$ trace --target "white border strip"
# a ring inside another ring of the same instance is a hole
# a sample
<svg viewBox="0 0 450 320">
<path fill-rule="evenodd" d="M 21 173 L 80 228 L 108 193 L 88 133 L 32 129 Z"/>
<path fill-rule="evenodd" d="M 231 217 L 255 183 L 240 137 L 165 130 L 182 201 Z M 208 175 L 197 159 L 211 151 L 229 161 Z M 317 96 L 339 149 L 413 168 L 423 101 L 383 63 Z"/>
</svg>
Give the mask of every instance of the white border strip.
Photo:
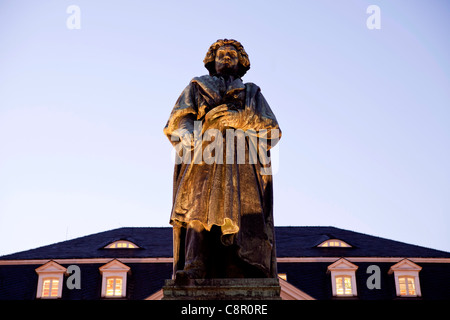
<svg viewBox="0 0 450 320">
<path fill-rule="evenodd" d="M 406 258 L 411 261 L 419 263 L 450 263 L 450 258 L 432 258 L 410 257 L 281 257 L 277 258 L 277 262 L 282 263 L 299 263 L 322 262 L 334 262 L 342 258 L 344 258 L 351 262 L 382 262 L 395 263 L 400 261 Z"/>
</svg>

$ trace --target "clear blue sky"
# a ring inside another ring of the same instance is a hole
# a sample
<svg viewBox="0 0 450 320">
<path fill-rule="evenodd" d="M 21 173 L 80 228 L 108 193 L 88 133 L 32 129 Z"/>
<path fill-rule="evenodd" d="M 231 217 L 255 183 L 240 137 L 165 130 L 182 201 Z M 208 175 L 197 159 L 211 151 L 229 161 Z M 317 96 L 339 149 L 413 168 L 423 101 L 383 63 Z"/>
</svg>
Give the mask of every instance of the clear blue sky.
<svg viewBox="0 0 450 320">
<path fill-rule="evenodd" d="M 170 144 L 162 131 L 177 98 L 192 77 L 206 74 L 202 61 L 209 45 L 219 38 L 235 38 L 243 44 L 250 58 L 251 68 L 243 80 L 258 84 L 280 123 L 283 135 L 278 147 L 278 172 L 274 175 L 275 225 L 314 226 L 333 226 L 443 250 L 450 251 L 450 52 L 448 36 L 450 8 L 448 1 L 351 1 L 345 0 L 291 1 L 174 1 L 0 0 L 0 254 L 10 253 L 123 226 L 168 226 L 172 194 L 173 155 Z M 368 30 L 366 8 L 373 3 L 381 8 L 381 30 Z M 78 5 L 81 10 L 81 30 L 71 30 L 66 27 L 68 5 Z"/>
</svg>

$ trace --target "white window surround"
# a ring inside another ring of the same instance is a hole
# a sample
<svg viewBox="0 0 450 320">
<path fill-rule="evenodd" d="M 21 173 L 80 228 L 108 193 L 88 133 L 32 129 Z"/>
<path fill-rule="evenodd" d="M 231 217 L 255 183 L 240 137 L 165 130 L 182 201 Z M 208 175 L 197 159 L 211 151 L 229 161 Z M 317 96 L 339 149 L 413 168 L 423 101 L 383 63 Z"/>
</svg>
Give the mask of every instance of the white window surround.
<svg viewBox="0 0 450 320">
<path fill-rule="evenodd" d="M 316 246 L 319 247 L 343 247 L 348 248 L 353 247 L 344 241 L 339 239 L 328 239 Z"/>
<path fill-rule="evenodd" d="M 127 274 L 130 270 L 130 268 L 116 259 L 115 259 L 100 267 L 99 269 L 102 275 L 102 283 L 101 298 L 119 298 L 116 296 L 107 296 L 107 278 L 118 277 L 122 279 L 122 283 L 121 294 L 119 297 L 126 297 L 127 281 Z"/>
<path fill-rule="evenodd" d="M 404 259 L 394 265 L 389 269 L 388 274 L 394 274 L 396 291 L 397 296 L 402 297 L 420 297 L 421 293 L 419 277 L 419 272 L 423 268 L 408 259 Z M 400 291 L 400 287 L 399 278 L 402 277 L 410 277 L 414 279 L 415 294 L 410 296 L 409 292 L 406 292 L 406 295 L 401 295 Z"/>
<path fill-rule="evenodd" d="M 36 298 L 41 299 L 54 299 L 61 298 L 62 294 L 62 291 L 64 275 L 67 271 L 67 269 L 59 264 L 53 261 L 49 261 L 35 270 L 38 275 L 38 282 L 37 289 Z M 56 296 L 43 296 L 43 287 L 45 279 L 58 279 L 58 288 Z"/>
<path fill-rule="evenodd" d="M 333 296 L 338 297 L 346 297 L 357 296 L 357 290 L 355 273 L 358 268 L 359 267 L 343 258 L 342 258 L 327 267 L 328 270 L 331 274 L 331 278 L 332 290 Z M 351 280 L 351 293 L 343 295 L 339 294 L 337 289 L 336 280 L 339 277 L 349 277 Z"/>
<path fill-rule="evenodd" d="M 130 241 L 126 240 L 118 240 L 109 244 L 104 247 L 106 249 L 136 249 L 140 247 L 136 245 L 136 244 Z"/>
</svg>

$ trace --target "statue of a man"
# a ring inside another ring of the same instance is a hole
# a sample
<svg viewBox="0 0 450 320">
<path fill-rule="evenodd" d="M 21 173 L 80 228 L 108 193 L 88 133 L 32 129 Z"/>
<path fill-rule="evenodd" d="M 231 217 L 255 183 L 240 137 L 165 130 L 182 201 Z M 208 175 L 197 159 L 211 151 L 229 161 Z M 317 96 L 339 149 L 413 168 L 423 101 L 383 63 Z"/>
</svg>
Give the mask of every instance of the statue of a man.
<svg viewBox="0 0 450 320">
<path fill-rule="evenodd" d="M 174 256 L 174 279 L 231 278 L 277 277 L 273 214 L 272 177 L 270 173 L 269 149 L 275 145 L 281 136 L 277 120 L 257 85 L 250 83 L 243 83 L 241 79 L 250 67 L 249 57 L 239 41 L 223 39 L 211 45 L 203 62 L 210 74 L 193 78 L 178 99 L 164 130 L 165 134 L 176 148 L 179 161 L 176 162 L 174 174 L 173 204 L 170 221 L 173 226 Z"/>
</svg>

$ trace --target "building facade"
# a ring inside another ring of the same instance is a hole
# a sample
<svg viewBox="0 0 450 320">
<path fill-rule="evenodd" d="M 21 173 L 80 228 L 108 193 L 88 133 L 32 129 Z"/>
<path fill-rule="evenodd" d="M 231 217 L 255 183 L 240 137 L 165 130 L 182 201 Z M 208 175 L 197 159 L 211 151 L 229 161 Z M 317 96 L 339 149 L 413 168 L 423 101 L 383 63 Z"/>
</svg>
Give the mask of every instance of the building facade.
<svg viewBox="0 0 450 320">
<path fill-rule="evenodd" d="M 282 299 L 289 300 L 437 300 L 450 299 L 450 253 L 332 227 L 276 227 L 277 263 Z M 0 300 L 23 300 L 46 299 L 79 300 L 121 299 L 136 300 L 161 300 L 164 280 L 172 278 L 172 228 L 119 228 L 0 257 Z"/>
</svg>

